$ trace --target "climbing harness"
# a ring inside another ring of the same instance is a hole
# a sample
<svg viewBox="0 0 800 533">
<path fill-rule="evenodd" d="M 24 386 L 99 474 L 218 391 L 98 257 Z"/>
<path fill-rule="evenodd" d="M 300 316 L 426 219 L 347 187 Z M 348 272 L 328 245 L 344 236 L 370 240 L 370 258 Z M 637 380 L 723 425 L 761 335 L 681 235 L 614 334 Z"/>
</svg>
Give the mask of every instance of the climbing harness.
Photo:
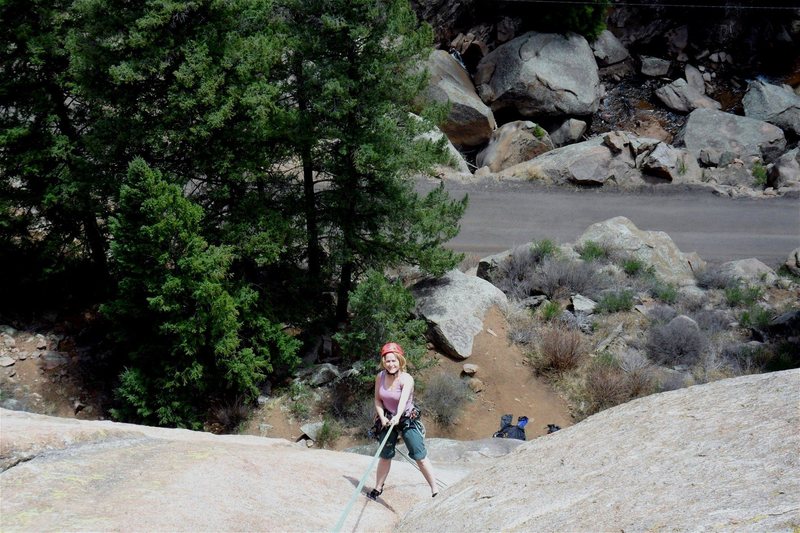
<svg viewBox="0 0 800 533">
<path fill-rule="evenodd" d="M 368 476 L 377 462 L 379 456 L 387 441 L 389 436 L 394 428 L 394 426 L 389 426 L 389 429 L 379 446 L 368 468 L 360 480 L 348 503 L 333 530 L 334 533 L 338 533 L 339 532 L 357 497 L 364 485 Z"/>
</svg>

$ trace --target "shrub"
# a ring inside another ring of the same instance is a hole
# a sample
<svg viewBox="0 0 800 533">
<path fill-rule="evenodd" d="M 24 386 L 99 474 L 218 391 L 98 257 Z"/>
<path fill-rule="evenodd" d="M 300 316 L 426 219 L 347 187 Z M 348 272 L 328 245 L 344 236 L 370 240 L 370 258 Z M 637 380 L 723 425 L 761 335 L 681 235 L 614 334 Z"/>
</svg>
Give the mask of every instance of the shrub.
<svg viewBox="0 0 800 533">
<path fill-rule="evenodd" d="M 293 381 L 290 387 L 289 392 L 290 406 L 289 404 L 290 411 L 297 419 L 302 420 L 306 419 L 309 415 L 311 410 L 311 405 L 312 393 L 309 386 L 299 381 Z"/>
<path fill-rule="evenodd" d="M 759 305 L 753 305 L 741 313 L 739 320 L 740 326 L 748 328 L 763 328 L 767 326 L 771 319 L 771 314 L 769 310 Z"/>
<path fill-rule="evenodd" d="M 538 27 L 547 31 L 566 33 L 570 31 L 581 34 L 590 42 L 594 41 L 606 27 L 606 13 L 611 4 L 611 0 L 594 0 L 581 5 L 574 5 L 551 3 L 547 3 L 538 18 Z"/>
<path fill-rule="evenodd" d="M 706 269 L 695 272 L 695 277 L 700 288 L 709 289 L 725 289 L 735 284 L 737 281 L 727 274 L 714 269 L 706 268 Z"/>
<path fill-rule="evenodd" d="M 669 283 L 657 282 L 651 287 L 650 294 L 658 300 L 668 304 L 672 304 L 676 302 L 678 298 L 678 288 L 673 284 Z"/>
<path fill-rule="evenodd" d="M 317 433 L 317 437 L 315 443 L 319 448 L 328 448 L 334 445 L 342 433 L 341 425 L 336 421 L 328 417 L 323 420 L 323 424 Z"/>
<path fill-rule="evenodd" d="M 654 270 L 652 266 L 648 266 L 644 261 L 634 257 L 628 257 L 622 261 L 622 268 L 627 275 L 632 277 L 644 275 L 654 275 Z"/>
<path fill-rule="evenodd" d="M 650 309 L 647 313 L 648 318 L 653 322 L 659 324 L 665 324 L 677 316 L 677 311 L 669 305 L 663 305 L 657 304 Z"/>
<path fill-rule="evenodd" d="M 741 306 L 746 307 L 751 306 L 763 296 L 763 288 L 756 286 L 743 286 L 738 284 L 734 284 L 727 287 L 724 292 L 727 303 L 731 307 L 737 307 Z"/>
<path fill-rule="evenodd" d="M 596 272 L 591 264 L 556 258 L 546 258 L 536 270 L 532 282 L 532 288 L 546 294 L 551 300 L 574 293 L 579 293 L 588 297 L 593 297 L 607 286 L 607 279 Z"/>
<path fill-rule="evenodd" d="M 688 320 L 674 320 L 665 325 L 652 327 L 649 332 L 646 347 L 647 353 L 654 362 L 668 366 L 683 365 L 692 365 L 698 362 L 707 344 L 706 339 L 695 323 Z"/>
<path fill-rule="evenodd" d="M 358 426 L 362 421 L 363 413 L 361 413 L 364 402 L 368 403 L 369 409 L 374 411 L 373 400 L 374 374 L 370 372 L 359 371 L 346 373 L 332 385 L 330 398 L 329 411 L 339 420 L 348 421 L 353 420 Z"/>
<path fill-rule="evenodd" d="M 538 262 L 531 248 L 525 247 L 518 247 L 513 249 L 507 258 L 499 264 L 492 276 L 492 283 L 500 289 L 510 298 L 516 300 L 520 300 L 525 298 L 531 294 L 531 278 Z"/>
<path fill-rule="evenodd" d="M 533 316 L 532 312 L 524 308 L 512 308 L 507 316 L 508 330 L 509 340 L 514 343 L 524 345 L 532 345 L 537 337 L 536 330 L 537 323 Z"/>
<path fill-rule="evenodd" d="M 615 365 L 598 360 L 589 367 L 586 378 L 586 390 L 589 400 L 589 415 L 630 400 L 627 380 L 625 372 Z"/>
<path fill-rule="evenodd" d="M 410 292 L 398 282 L 392 283 L 380 272 L 371 269 L 350 295 L 349 308 L 351 319 L 346 330 L 335 334 L 333 338 L 339 345 L 346 359 L 352 361 L 361 360 L 374 357 L 382 345 L 389 340 L 400 343 L 404 348 L 409 365 L 418 369 L 424 365 L 424 357 L 427 353 L 424 335 L 427 327 L 424 321 L 412 318 L 415 302 Z"/>
<path fill-rule="evenodd" d="M 631 310 L 634 304 L 633 299 L 633 292 L 627 289 L 622 289 L 609 292 L 603 295 L 596 308 L 596 312 L 601 313 L 612 313 Z"/>
<path fill-rule="evenodd" d="M 467 403 L 472 397 L 472 393 L 466 382 L 459 377 L 451 374 L 441 372 L 432 376 L 426 383 L 424 387 L 424 397 L 420 403 L 424 413 L 428 414 L 442 426 L 447 427 L 452 425 L 461 413 Z"/>
<path fill-rule="evenodd" d="M 242 397 L 238 397 L 231 401 L 214 406 L 210 411 L 208 421 L 214 433 L 236 433 L 249 416 L 250 412 L 250 407 Z"/>
<path fill-rule="evenodd" d="M 558 317 L 561 313 L 561 306 L 557 302 L 553 301 L 548 301 L 540 307 L 540 311 L 541 317 L 545 322 L 549 322 Z"/>
<path fill-rule="evenodd" d="M 541 336 L 539 344 L 539 353 L 538 370 L 544 372 L 548 371 L 563 372 L 576 368 L 581 364 L 587 353 L 581 333 L 561 326 L 553 326 L 544 330 Z"/>
<path fill-rule="evenodd" d="M 727 330 L 732 320 L 728 313 L 720 310 L 699 310 L 691 315 L 701 329 L 711 334 Z"/>
<path fill-rule="evenodd" d="M 559 249 L 555 242 L 549 239 L 544 239 L 534 243 L 531 247 L 531 253 L 536 263 L 541 262 L 544 258 L 556 256 L 560 253 Z"/>
<path fill-rule="evenodd" d="M 763 164 L 757 161 L 753 166 L 751 170 L 754 180 L 754 185 L 761 187 L 765 187 L 767 184 L 767 171 Z"/>
<path fill-rule="evenodd" d="M 612 248 L 608 245 L 589 240 L 586 240 L 583 244 L 576 248 L 576 250 L 584 261 L 589 262 L 605 260 L 609 260 L 611 257 L 613 252 Z"/>
</svg>

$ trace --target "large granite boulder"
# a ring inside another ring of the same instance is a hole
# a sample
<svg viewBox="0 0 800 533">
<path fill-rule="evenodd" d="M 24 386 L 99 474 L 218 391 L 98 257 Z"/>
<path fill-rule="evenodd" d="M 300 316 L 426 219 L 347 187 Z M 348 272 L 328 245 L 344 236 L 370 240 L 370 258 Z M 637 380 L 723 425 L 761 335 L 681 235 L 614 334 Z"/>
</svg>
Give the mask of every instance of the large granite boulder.
<svg viewBox="0 0 800 533">
<path fill-rule="evenodd" d="M 618 251 L 629 254 L 642 261 L 647 265 L 652 265 L 657 275 L 665 281 L 681 286 L 694 285 L 695 281 L 694 271 L 704 266 L 704 262 L 694 253 L 687 254 L 680 251 L 667 233 L 659 231 L 648 231 L 640 230 L 626 217 L 619 216 L 591 225 L 575 243 L 576 249 L 590 241 L 607 245 Z"/>
<path fill-rule="evenodd" d="M 675 183 L 699 182 L 702 176 L 702 172 L 695 158 L 684 149 L 677 148 L 665 143 L 659 143 L 641 159 L 639 167 L 643 173 Z"/>
<path fill-rule="evenodd" d="M 777 189 L 784 187 L 796 187 L 800 185 L 800 149 L 795 148 L 780 156 L 769 169 L 768 174 L 768 185 Z"/>
<path fill-rule="evenodd" d="M 616 36 L 610 30 L 603 30 L 591 45 L 595 57 L 598 64 L 603 67 L 619 63 L 626 60 L 630 57 L 629 52 Z"/>
<path fill-rule="evenodd" d="M 423 280 L 412 286 L 411 290 L 416 300 L 417 314 L 428 322 L 432 342 L 444 353 L 457 359 L 467 359 L 471 354 L 475 336 L 483 330 L 483 319 L 487 311 L 493 306 L 504 308 L 507 304 L 507 297 L 502 291 L 487 281 L 475 276 L 469 276 L 457 270 L 453 270 L 440 278 Z"/>
<path fill-rule="evenodd" d="M 498 47 L 480 61 L 474 80 L 479 96 L 494 112 L 511 107 L 523 116 L 581 116 L 590 115 L 599 109 L 600 86 L 597 66 L 592 50 L 584 37 L 573 33 L 565 35 L 529 32 Z"/>
<path fill-rule="evenodd" d="M 742 100 L 745 116 L 771 123 L 785 131 L 800 135 L 800 97 L 792 91 L 789 87 L 770 84 L 759 80 L 749 82 L 747 91 Z"/>
<path fill-rule="evenodd" d="M 307 449 L 306 443 L 294 443 L 281 439 L 234 435 L 214 435 L 204 432 L 59 418 L 0 409 L 0 523 L 3 531 L 332 531 L 354 493 L 359 477 L 371 467 L 371 457 L 319 449 Z M 395 461 L 384 497 L 392 506 L 376 504 L 355 493 L 358 504 L 343 521 L 342 531 L 386 531 L 418 501 L 431 499 L 429 487 L 419 472 L 405 461 Z M 436 476 L 450 486 L 480 463 L 436 463 Z"/>
<path fill-rule="evenodd" d="M 655 91 L 656 97 L 670 109 L 681 112 L 689 112 L 699 108 L 714 109 L 721 109 L 721 104 L 706 95 L 687 82 L 687 80 L 680 78 L 667 85 L 661 87 Z"/>
<path fill-rule="evenodd" d="M 721 276 L 728 279 L 734 279 L 749 285 L 773 285 L 777 280 L 777 276 L 774 270 L 756 258 L 749 258 L 740 260 L 731 261 L 721 264 L 718 270 Z"/>
<path fill-rule="evenodd" d="M 476 162 L 478 168 L 488 166 L 493 173 L 514 165 L 532 159 L 540 154 L 553 149 L 554 147 L 547 132 L 535 123 L 530 121 L 514 121 L 504 125 L 493 132 L 488 145 L 477 155 Z"/>
<path fill-rule="evenodd" d="M 442 50 L 434 50 L 426 63 L 430 74 L 429 86 L 425 96 L 430 100 L 441 104 L 450 103 L 450 109 L 447 117 L 440 127 L 454 145 L 461 147 L 474 147 L 484 144 L 489 138 L 496 126 L 492 111 L 479 98 L 466 71 L 450 54 Z"/>
<path fill-rule="evenodd" d="M 764 121 L 709 109 L 698 109 L 691 112 L 685 124 L 674 140 L 675 146 L 685 146 L 704 166 L 719 166 L 721 161 L 730 158 L 739 158 L 749 165 L 755 157 L 770 163 L 785 151 L 786 141 L 783 131 L 779 128 Z"/>
<path fill-rule="evenodd" d="M 787 259 L 784 264 L 789 272 L 796 276 L 800 276 L 800 247 L 793 250 L 789 255 Z"/>
<path fill-rule="evenodd" d="M 793 531 L 800 522 L 800 507 L 796 501 L 800 490 L 800 407 L 797 400 L 800 387 L 800 369 L 759 375 L 750 375 L 653 395 L 600 412 L 575 425 L 529 442 L 445 490 L 435 501 L 422 502 L 404 516 L 396 530 L 407 532 L 443 530 L 465 532 L 504 531 L 654 531 L 658 530 L 747 532 L 756 531 Z"/>
</svg>

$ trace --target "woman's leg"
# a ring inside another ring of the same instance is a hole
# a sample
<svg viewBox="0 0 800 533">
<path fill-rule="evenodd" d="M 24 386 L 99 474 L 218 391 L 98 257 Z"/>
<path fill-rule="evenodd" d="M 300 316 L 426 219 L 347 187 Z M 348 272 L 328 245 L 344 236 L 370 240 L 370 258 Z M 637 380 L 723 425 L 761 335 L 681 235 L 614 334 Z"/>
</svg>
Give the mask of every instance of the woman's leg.
<svg viewBox="0 0 800 533">
<path fill-rule="evenodd" d="M 431 488 L 432 495 L 436 495 L 438 491 L 436 483 L 435 475 L 431 464 L 427 457 L 416 461 L 419 468 L 426 480 L 429 484 Z"/>
<path fill-rule="evenodd" d="M 391 465 L 391 459 L 380 458 L 378 464 L 376 475 L 376 487 L 375 487 L 378 491 L 382 492 L 385 481 L 389 473 Z"/>
</svg>

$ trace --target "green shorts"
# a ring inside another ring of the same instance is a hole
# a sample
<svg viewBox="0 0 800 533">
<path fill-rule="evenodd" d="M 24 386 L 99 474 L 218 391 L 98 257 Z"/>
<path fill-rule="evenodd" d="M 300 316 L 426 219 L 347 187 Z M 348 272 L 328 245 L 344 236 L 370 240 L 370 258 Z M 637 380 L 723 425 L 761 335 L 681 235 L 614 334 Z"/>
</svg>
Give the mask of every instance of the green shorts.
<svg viewBox="0 0 800 533">
<path fill-rule="evenodd" d="M 398 436 L 398 433 L 402 434 L 403 440 L 409 451 L 409 457 L 417 461 L 424 459 L 427 455 L 421 426 L 419 421 L 403 418 L 392 431 L 386 442 L 384 447 L 379 456 L 384 459 L 392 459 L 395 455 L 395 449 Z M 380 442 L 382 442 L 389 428 L 387 427 L 382 430 L 378 436 Z"/>
</svg>

